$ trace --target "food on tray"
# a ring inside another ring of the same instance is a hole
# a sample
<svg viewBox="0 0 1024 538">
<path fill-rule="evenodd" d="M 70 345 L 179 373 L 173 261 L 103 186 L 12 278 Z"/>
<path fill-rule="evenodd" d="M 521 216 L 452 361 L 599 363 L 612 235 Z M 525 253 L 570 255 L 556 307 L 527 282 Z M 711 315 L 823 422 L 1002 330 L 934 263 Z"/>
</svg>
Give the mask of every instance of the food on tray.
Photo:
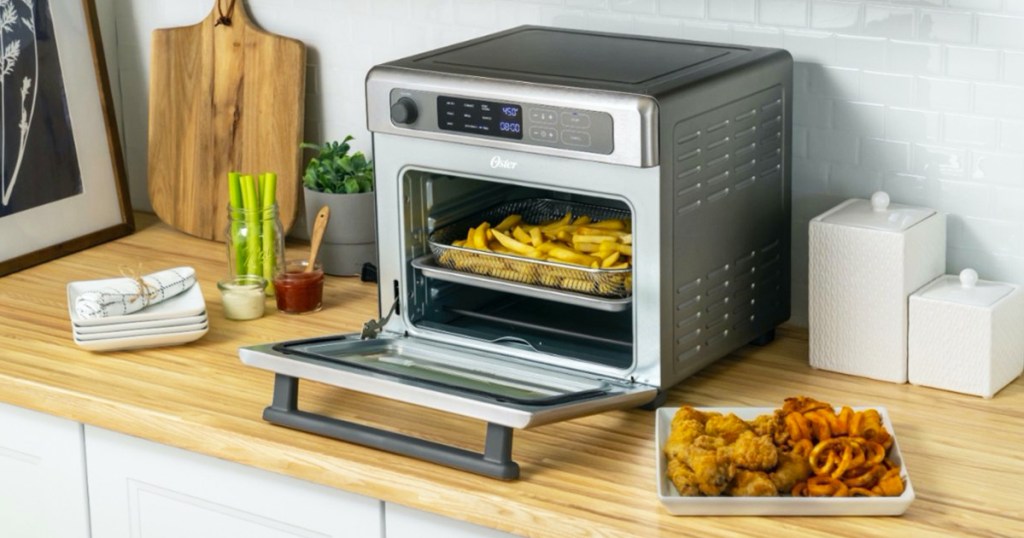
<svg viewBox="0 0 1024 538">
<path fill-rule="evenodd" d="M 445 266 L 504 279 L 598 295 L 624 295 L 631 285 L 631 275 L 624 270 L 632 267 L 632 236 L 628 219 L 609 219 L 597 221 L 586 215 L 575 216 L 568 210 L 561 218 L 541 223 L 526 223 L 520 214 L 509 214 L 495 225 L 485 222 L 469 228 L 465 237 L 452 242 L 451 246 L 528 258 L 521 262 L 507 258 L 467 255 L 463 251 L 447 250 L 438 257 L 438 262 Z M 587 270 L 608 270 L 598 276 L 586 272 L 560 273 L 547 266 L 533 263 L 533 259 L 579 266 Z"/>
<path fill-rule="evenodd" d="M 632 245 L 632 235 L 628 231 L 629 223 L 621 219 L 611 219 L 594 222 L 587 216 L 574 217 L 568 210 L 560 219 L 536 224 L 524 223 L 520 214 L 507 215 L 499 224 L 492 226 L 488 221 L 470 228 L 465 239 L 453 242 L 453 246 L 518 255 L 536 259 L 567 263 L 593 268 L 623 269 L 631 267 Z"/>
<path fill-rule="evenodd" d="M 751 421 L 744 421 L 735 415 L 701 411 L 687 406 L 679 409 L 672 420 L 668 437 L 663 450 L 668 461 L 667 476 L 681 495 L 778 496 L 900 496 L 905 488 L 900 467 L 888 458 L 893 439 L 882 423 L 881 415 L 874 409 L 856 411 L 844 406 L 838 413 L 830 404 L 801 396 L 786 399 L 782 407 L 769 415 L 762 415 Z"/>
</svg>

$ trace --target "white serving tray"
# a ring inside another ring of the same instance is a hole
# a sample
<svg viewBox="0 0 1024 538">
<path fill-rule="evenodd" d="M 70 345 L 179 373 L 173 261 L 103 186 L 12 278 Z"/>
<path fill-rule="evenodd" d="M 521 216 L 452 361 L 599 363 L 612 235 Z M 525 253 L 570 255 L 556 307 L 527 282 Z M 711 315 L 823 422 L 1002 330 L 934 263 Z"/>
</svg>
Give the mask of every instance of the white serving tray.
<svg viewBox="0 0 1024 538">
<path fill-rule="evenodd" d="M 195 331 L 206 327 L 208 320 L 203 316 L 199 321 L 190 323 L 161 327 L 126 330 L 120 330 L 96 333 L 83 334 L 75 329 L 74 333 L 76 341 L 81 342 L 127 338 L 141 336 L 153 336 Z"/>
<path fill-rule="evenodd" d="M 67 286 L 68 308 L 72 323 L 80 327 L 87 327 L 132 322 L 173 319 L 199 315 L 205 311 L 206 307 L 202 292 L 198 282 L 180 294 L 154 305 L 149 306 L 137 312 L 127 315 L 88 319 L 84 319 L 77 315 L 74 306 L 76 298 L 83 293 L 89 291 L 96 291 L 122 280 L 122 278 L 97 280 L 70 282 Z"/>
<path fill-rule="evenodd" d="M 178 345 L 194 341 L 200 338 L 208 332 L 209 328 L 208 324 L 203 324 L 201 329 L 180 332 L 141 336 L 82 341 L 75 335 L 75 341 L 80 347 L 92 351 L 108 351 L 134 349 Z"/>
<path fill-rule="evenodd" d="M 662 448 L 668 437 L 672 418 L 679 407 L 663 407 L 656 410 L 655 439 L 656 481 L 657 495 L 669 513 L 675 515 L 708 516 L 853 516 L 891 516 L 904 514 L 916 496 L 899 449 L 898 442 L 886 409 L 878 406 L 852 408 L 858 410 L 873 408 L 879 412 L 886 428 L 894 438 L 889 458 L 901 466 L 901 475 L 905 482 L 905 491 L 898 497 L 718 497 L 696 497 L 680 496 L 666 475 L 667 462 Z M 734 413 L 741 419 L 750 420 L 760 415 L 773 413 L 776 408 L 738 407 L 722 407 L 718 408 L 696 408 L 704 412 Z"/>
</svg>

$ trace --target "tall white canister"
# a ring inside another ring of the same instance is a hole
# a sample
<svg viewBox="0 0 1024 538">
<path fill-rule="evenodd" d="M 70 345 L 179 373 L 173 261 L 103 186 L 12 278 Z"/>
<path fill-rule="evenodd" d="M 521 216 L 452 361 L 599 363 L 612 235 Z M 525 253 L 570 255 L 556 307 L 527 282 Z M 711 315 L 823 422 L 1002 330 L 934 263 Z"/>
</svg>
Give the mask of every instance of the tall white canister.
<svg viewBox="0 0 1024 538">
<path fill-rule="evenodd" d="M 958 275 L 943 275 L 910 296 L 909 379 L 911 383 L 990 398 L 1024 372 L 1024 290 L 1012 284 L 979 280 L 975 270 L 965 269 Z"/>
<path fill-rule="evenodd" d="M 890 203 L 889 196 L 883 192 L 875 192 L 870 200 L 851 199 L 814 218 L 809 226 L 809 338 L 810 365 L 815 368 L 899 383 L 907 382 L 908 300 L 911 293 L 945 272 L 946 236 L 945 215 L 932 209 Z"/>
</svg>

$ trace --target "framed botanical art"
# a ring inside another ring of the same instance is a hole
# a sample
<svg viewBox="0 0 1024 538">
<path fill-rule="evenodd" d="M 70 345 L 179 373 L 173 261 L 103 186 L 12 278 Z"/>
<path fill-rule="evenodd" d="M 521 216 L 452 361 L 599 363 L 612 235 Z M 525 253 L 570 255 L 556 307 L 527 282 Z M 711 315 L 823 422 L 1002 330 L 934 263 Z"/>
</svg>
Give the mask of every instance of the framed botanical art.
<svg viewBox="0 0 1024 538">
<path fill-rule="evenodd" d="M 97 18 L 93 0 L 0 0 L 0 173 L 0 276 L 131 233 L 134 226 Z"/>
</svg>

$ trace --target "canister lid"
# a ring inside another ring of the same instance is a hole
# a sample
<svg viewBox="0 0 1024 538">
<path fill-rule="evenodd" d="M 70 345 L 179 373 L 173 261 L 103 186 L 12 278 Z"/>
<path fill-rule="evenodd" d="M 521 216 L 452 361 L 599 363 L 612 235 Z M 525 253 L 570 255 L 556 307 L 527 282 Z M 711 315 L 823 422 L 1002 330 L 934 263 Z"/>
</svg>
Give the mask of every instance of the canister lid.
<svg viewBox="0 0 1024 538">
<path fill-rule="evenodd" d="M 879 191 L 873 194 L 870 200 L 854 199 L 848 201 L 822 216 L 821 221 L 836 225 L 866 228 L 883 231 L 901 232 L 934 215 L 936 211 L 931 209 L 897 204 L 890 204 L 890 199 L 887 193 Z"/>
<path fill-rule="evenodd" d="M 937 278 L 923 289 L 915 294 L 927 299 L 981 307 L 988 307 L 993 305 L 1009 294 L 1014 290 L 1014 286 L 1004 283 L 979 280 L 977 272 L 970 268 L 962 270 L 959 275 L 945 275 Z"/>
</svg>

